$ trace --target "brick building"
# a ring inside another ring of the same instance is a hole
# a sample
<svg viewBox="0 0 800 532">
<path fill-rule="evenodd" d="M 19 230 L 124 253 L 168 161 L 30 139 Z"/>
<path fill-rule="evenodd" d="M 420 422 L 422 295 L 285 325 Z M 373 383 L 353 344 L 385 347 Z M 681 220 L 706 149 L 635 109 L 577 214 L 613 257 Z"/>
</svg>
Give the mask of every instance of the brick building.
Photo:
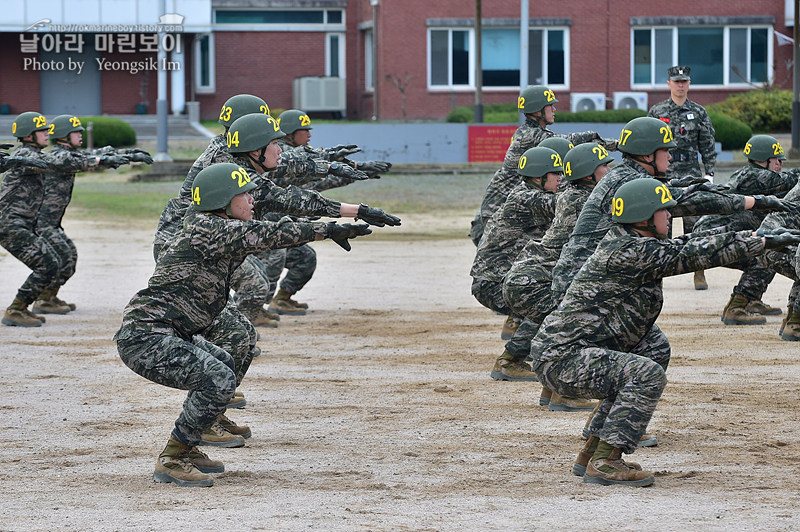
<svg viewBox="0 0 800 532">
<path fill-rule="evenodd" d="M 176 17 L 159 22 L 160 0 L 20 0 L 6 4 L 0 22 L 0 112 L 13 113 L 36 109 L 46 113 L 112 114 L 155 113 L 160 70 L 166 70 L 166 88 L 171 112 L 184 112 L 186 101 L 199 101 L 201 118 L 214 118 L 223 101 L 237 92 L 263 96 L 273 108 L 305 107 L 309 111 L 336 111 L 352 119 L 443 119 L 454 106 L 475 104 L 476 52 L 475 1 L 455 0 L 164 0 L 164 12 Z M 767 82 L 790 89 L 792 46 L 782 45 L 793 31 L 793 0 L 709 0 L 692 3 L 612 0 L 528 1 L 528 53 L 523 52 L 520 23 L 524 1 L 516 0 L 486 0 L 482 2 L 482 68 L 484 104 L 506 103 L 517 99 L 521 66 L 531 84 L 547 84 L 558 94 L 560 108 L 608 108 L 637 105 L 645 108 L 666 97 L 666 67 L 685 63 L 692 67 L 692 99 L 704 105 Z M 166 63 L 158 62 L 152 39 L 169 35 L 175 39 L 164 43 Z M 83 62 L 83 69 L 69 68 Z"/>
</svg>

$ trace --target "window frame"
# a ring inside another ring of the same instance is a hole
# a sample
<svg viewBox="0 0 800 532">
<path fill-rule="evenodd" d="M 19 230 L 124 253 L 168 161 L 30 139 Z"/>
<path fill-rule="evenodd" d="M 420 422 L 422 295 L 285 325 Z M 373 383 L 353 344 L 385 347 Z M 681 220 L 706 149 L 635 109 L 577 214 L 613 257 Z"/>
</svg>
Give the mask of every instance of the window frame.
<svg viewBox="0 0 800 532">
<path fill-rule="evenodd" d="M 346 79 L 346 73 L 347 69 L 345 48 L 346 36 L 345 32 L 327 32 L 325 38 L 325 76 L 329 77 L 336 77 L 342 79 Z M 334 36 L 338 38 L 338 47 L 337 60 L 339 73 L 335 76 L 331 73 L 331 58 L 332 50 L 331 41 Z"/>
<path fill-rule="evenodd" d="M 374 50 L 373 46 L 374 32 L 371 27 L 364 30 L 364 55 L 365 59 L 364 68 L 364 90 L 367 92 L 373 92 L 375 79 L 374 72 L 374 63 L 373 58 Z"/>
<path fill-rule="evenodd" d="M 768 24 L 704 24 L 699 27 L 722 28 L 723 32 L 723 59 L 722 70 L 723 80 L 721 84 L 701 84 L 692 82 L 692 89 L 709 89 L 714 90 L 736 88 L 748 88 L 774 79 L 774 28 Z M 631 27 L 630 38 L 630 71 L 631 89 L 637 90 L 662 89 L 665 82 L 656 82 L 655 35 L 656 30 L 671 30 L 671 52 L 672 58 L 671 65 L 677 65 L 679 54 L 679 33 L 682 28 L 688 29 L 698 26 L 681 25 L 635 25 Z M 747 29 L 747 58 L 748 78 L 751 77 L 752 59 L 751 52 L 752 30 L 767 30 L 766 81 L 749 82 L 742 80 L 732 81 L 731 71 L 730 33 L 731 29 Z M 644 30 L 650 31 L 650 83 L 636 83 L 635 78 L 635 32 Z"/>
<path fill-rule="evenodd" d="M 305 32 L 312 31 L 335 32 L 346 32 L 346 9 L 342 7 L 331 8 L 317 7 L 278 8 L 258 7 L 225 8 L 215 7 L 212 13 L 212 26 L 215 31 L 251 31 L 266 32 L 270 31 L 283 32 L 292 32 L 296 31 Z M 298 11 L 323 11 L 323 23 L 293 23 L 289 24 L 281 23 L 230 22 L 217 22 L 217 14 L 223 12 L 232 12 L 230 11 L 243 12 Z M 335 23 L 328 22 L 330 11 L 341 11 L 341 22 Z"/>
<path fill-rule="evenodd" d="M 194 84 L 194 92 L 201 94 L 210 94 L 216 92 L 215 75 L 215 57 L 214 32 L 196 34 L 193 45 L 194 65 L 194 74 L 193 78 Z M 208 63 L 209 85 L 203 85 L 201 79 L 201 61 L 203 61 L 201 50 L 202 40 L 207 37 L 208 39 Z"/>
</svg>

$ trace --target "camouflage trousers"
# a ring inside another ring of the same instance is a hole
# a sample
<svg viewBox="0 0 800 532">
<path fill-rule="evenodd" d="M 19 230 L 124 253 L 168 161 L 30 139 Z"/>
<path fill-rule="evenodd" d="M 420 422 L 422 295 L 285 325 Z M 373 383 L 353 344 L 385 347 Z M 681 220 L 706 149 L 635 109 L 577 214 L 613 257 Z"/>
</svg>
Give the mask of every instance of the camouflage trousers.
<svg viewBox="0 0 800 532">
<path fill-rule="evenodd" d="M 264 268 L 264 272 L 270 283 L 271 290 L 270 295 L 270 300 L 278 287 L 278 283 L 280 279 L 280 288 L 291 294 L 297 293 L 310 281 L 316 269 L 317 262 L 316 253 L 310 245 L 304 244 L 299 246 L 283 249 L 274 250 L 258 255 Z M 285 268 L 286 274 L 282 280 L 280 278 Z"/>
<path fill-rule="evenodd" d="M 782 249 L 766 251 L 761 258 L 763 264 L 773 271 L 786 277 L 794 281 L 790 290 L 788 297 L 787 306 L 792 308 L 796 312 L 800 313 L 800 267 L 800 245 L 795 250 L 793 246 Z"/>
<path fill-rule="evenodd" d="M 543 320 L 552 311 L 551 289 L 552 269 L 543 264 L 527 265 L 523 266 L 513 266 L 505 276 L 502 288 L 503 298 L 507 305 L 516 315 L 523 316 L 524 319 L 510 340 L 506 343 L 505 348 L 519 361 L 529 356 L 531 341 L 536 334 Z"/>
<path fill-rule="evenodd" d="M 117 341 L 117 348 L 121 359 L 130 369 L 148 380 L 169 387 L 188 391 L 181 413 L 175 422 L 172 437 L 185 445 L 194 446 L 199 443 L 203 431 L 210 427 L 225 410 L 235 391 L 236 381 L 234 360 L 225 350 L 198 336 L 189 341 L 170 335 L 141 331 L 137 331 L 136 335 Z"/>
<path fill-rule="evenodd" d="M 203 331 L 202 335 L 205 339 L 226 351 L 233 358 L 235 369 L 236 382 L 237 386 L 241 383 L 254 357 L 258 335 L 255 328 L 236 306 L 229 297 L 226 306 L 215 319 L 210 326 Z"/>
<path fill-rule="evenodd" d="M 270 283 L 264 272 L 264 267 L 256 255 L 249 255 L 234 272 L 231 278 L 231 287 L 235 292 L 234 299 L 237 307 L 247 316 L 251 316 L 271 300 Z"/>
<path fill-rule="evenodd" d="M 633 453 L 645 431 L 667 382 L 666 371 L 670 356 L 669 343 L 661 330 L 655 324 L 646 337 L 629 353 L 598 347 L 576 346 L 570 350 L 571 357 L 551 362 L 546 362 L 534 370 L 543 386 L 563 396 L 601 399 L 600 405 L 593 417 L 588 428 L 591 435 L 595 436 L 628 454 Z"/>
<path fill-rule="evenodd" d="M 732 291 L 733 295 L 741 295 L 751 300 L 760 300 L 775 276 L 775 272 L 763 263 L 759 258 L 754 257 L 726 265 L 726 267 L 742 270 L 742 274 L 738 282 L 734 287 Z"/>
<path fill-rule="evenodd" d="M 16 297 L 27 304 L 33 303 L 41 293 L 55 284 L 62 266 L 59 254 L 47 240 L 33 231 L 23 227 L 9 227 L 0 232 L 0 245 L 4 248 L 13 256 L 25 264 L 32 271 L 18 291 Z"/>
<path fill-rule="evenodd" d="M 478 302 L 489 309 L 504 315 L 509 316 L 518 317 L 506 304 L 503 297 L 502 282 L 491 281 L 484 279 L 474 279 L 471 288 L 471 292 Z"/>
<path fill-rule="evenodd" d="M 55 289 L 62 286 L 75 274 L 78 255 L 76 247 L 73 242 L 60 227 L 37 227 L 37 233 L 46 239 L 59 256 L 61 263 L 61 268 L 55 281 Z"/>
</svg>

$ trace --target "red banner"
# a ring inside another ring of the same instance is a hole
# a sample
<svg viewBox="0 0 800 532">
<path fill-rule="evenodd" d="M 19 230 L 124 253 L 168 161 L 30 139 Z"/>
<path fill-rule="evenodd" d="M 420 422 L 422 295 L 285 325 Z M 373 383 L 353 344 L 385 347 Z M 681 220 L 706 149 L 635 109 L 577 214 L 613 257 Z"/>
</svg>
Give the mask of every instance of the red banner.
<svg viewBox="0 0 800 532">
<path fill-rule="evenodd" d="M 468 162 L 502 162 L 511 143 L 518 126 L 492 125 L 487 126 L 468 126 Z"/>
</svg>

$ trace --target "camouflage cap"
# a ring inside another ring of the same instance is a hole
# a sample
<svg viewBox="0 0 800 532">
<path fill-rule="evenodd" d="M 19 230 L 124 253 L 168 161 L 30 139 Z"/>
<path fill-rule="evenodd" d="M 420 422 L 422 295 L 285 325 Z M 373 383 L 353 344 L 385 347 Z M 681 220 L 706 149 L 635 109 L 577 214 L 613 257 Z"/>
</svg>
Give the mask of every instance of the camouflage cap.
<svg viewBox="0 0 800 532">
<path fill-rule="evenodd" d="M 674 66 L 667 69 L 670 82 L 671 81 L 676 81 L 691 80 L 690 75 L 691 68 L 687 66 Z"/>
</svg>

